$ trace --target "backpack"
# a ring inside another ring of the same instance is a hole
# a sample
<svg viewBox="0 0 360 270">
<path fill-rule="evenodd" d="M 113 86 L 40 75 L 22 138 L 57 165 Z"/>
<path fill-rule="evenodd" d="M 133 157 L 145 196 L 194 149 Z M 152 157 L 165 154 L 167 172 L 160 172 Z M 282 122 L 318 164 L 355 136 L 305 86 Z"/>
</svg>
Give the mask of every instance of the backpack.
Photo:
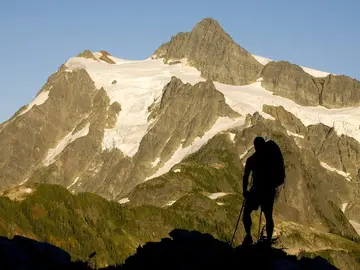
<svg viewBox="0 0 360 270">
<path fill-rule="evenodd" d="M 267 166 L 266 170 L 268 174 L 268 179 L 271 180 L 271 188 L 277 188 L 285 183 L 285 166 L 283 156 L 279 146 L 272 140 L 270 140 L 265 143 L 266 158 L 267 162 Z"/>
</svg>

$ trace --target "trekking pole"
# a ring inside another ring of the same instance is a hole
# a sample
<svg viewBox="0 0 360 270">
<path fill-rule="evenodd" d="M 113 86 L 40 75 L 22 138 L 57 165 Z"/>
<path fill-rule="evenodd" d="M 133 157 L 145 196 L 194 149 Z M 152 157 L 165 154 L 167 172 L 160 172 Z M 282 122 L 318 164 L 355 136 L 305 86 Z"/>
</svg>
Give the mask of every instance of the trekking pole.
<svg viewBox="0 0 360 270">
<path fill-rule="evenodd" d="M 259 221 L 258 236 L 258 241 L 260 238 L 260 231 L 261 225 L 262 213 L 262 209 L 260 208 L 261 209 L 260 214 Z"/>
<path fill-rule="evenodd" d="M 232 248 L 232 245 L 237 229 L 239 223 L 244 207 L 246 199 L 244 198 L 240 212 L 240 213 L 237 220 L 234 232 L 230 243 L 229 244 Z"/>
</svg>

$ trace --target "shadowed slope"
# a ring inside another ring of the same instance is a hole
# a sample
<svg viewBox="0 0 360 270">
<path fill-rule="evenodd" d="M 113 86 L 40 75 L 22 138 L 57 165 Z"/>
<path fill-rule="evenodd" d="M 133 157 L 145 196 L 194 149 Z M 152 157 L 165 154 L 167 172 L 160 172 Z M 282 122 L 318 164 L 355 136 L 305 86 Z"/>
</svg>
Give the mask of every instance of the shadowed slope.
<svg viewBox="0 0 360 270">
<path fill-rule="evenodd" d="M 159 243 L 149 242 L 143 246 L 138 248 L 136 254 L 128 258 L 122 266 L 111 266 L 104 269 L 194 269 L 271 269 L 338 269 L 319 256 L 313 259 L 307 258 L 302 258 L 299 260 L 294 256 L 289 256 L 281 249 L 271 248 L 263 246 L 259 244 L 245 247 L 241 246 L 234 249 L 230 247 L 227 243 L 214 239 L 210 234 L 203 234 L 197 231 L 190 231 L 175 229 L 170 234 L 171 238 L 163 238 Z M 13 240 L 4 237 L 0 238 L 0 264 L 3 269 L 92 269 L 87 262 L 71 262 L 71 258 L 69 254 L 63 250 L 55 246 L 18 236 L 15 236 Z M 96 256 L 95 252 L 89 258 L 92 256 Z"/>
<path fill-rule="evenodd" d="M 298 259 L 294 256 L 287 255 L 282 249 L 270 248 L 258 244 L 250 246 L 239 246 L 234 249 L 230 247 L 227 243 L 214 239 L 210 234 L 202 234 L 196 231 L 188 231 L 176 229 L 170 233 L 171 238 L 165 238 L 157 243 L 149 243 L 137 249 L 137 253 L 126 260 L 124 265 L 114 269 L 208 269 L 308 269 L 338 269 L 319 256 L 313 259 L 305 258 Z"/>
</svg>

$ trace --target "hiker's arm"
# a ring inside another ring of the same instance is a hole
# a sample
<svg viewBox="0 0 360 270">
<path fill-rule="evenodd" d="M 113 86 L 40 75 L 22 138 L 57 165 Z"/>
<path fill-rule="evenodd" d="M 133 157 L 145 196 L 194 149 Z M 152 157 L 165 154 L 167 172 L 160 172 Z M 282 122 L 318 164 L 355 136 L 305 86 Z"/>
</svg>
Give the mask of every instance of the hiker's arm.
<svg viewBox="0 0 360 270">
<path fill-rule="evenodd" d="M 244 195 L 247 191 L 248 183 L 249 176 L 251 171 L 251 163 L 249 158 L 246 162 L 244 174 L 243 179 L 243 193 Z"/>
</svg>

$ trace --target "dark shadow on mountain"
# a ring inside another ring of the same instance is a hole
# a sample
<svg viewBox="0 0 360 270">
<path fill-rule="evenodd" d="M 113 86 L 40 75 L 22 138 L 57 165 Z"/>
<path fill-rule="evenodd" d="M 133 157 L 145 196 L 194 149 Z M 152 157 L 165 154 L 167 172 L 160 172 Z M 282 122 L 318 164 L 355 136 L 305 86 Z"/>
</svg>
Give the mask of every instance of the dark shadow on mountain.
<svg viewBox="0 0 360 270">
<path fill-rule="evenodd" d="M 0 237 L 0 269 L 5 269 L 9 270 L 16 269 L 35 269 L 39 270 L 46 269 L 65 269 L 64 267 L 71 263 L 71 256 L 65 251 L 48 243 L 40 242 L 20 236 L 15 236 L 12 240 L 5 237 Z"/>
<path fill-rule="evenodd" d="M 203 234 L 197 231 L 188 231 L 176 229 L 170 233 L 170 238 L 165 238 L 156 243 L 150 242 L 141 247 L 139 247 L 134 255 L 128 258 L 122 266 L 109 268 L 113 269 L 178 269 L 243 269 L 338 269 L 322 258 L 317 256 L 315 259 L 302 258 L 299 261 L 296 256 L 287 255 L 285 251 L 281 249 L 273 248 L 261 244 L 257 244 L 248 246 L 239 246 L 235 248 L 231 248 L 229 244 L 218 240 L 214 238 L 209 234 Z"/>
<path fill-rule="evenodd" d="M 229 244 L 216 239 L 209 234 L 203 234 L 197 231 L 188 231 L 176 229 L 170 233 L 170 238 L 164 238 L 159 242 L 149 242 L 142 246 L 137 248 L 136 253 L 128 258 L 122 266 L 112 266 L 102 269 L 165 269 L 169 270 L 186 269 L 217 269 L 324 269 L 328 270 L 338 269 L 320 257 L 316 257 L 315 259 L 305 258 L 298 260 L 296 256 L 287 255 L 285 251 L 281 249 L 273 248 L 258 244 L 247 246 L 239 246 L 235 248 L 231 248 Z M 19 236 L 15 236 L 12 240 L 5 237 L 0 237 L 0 269 L 25 269 L 23 270 L 34 269 L 38 270 L 47 269 L 91 269 L 87 262 L 71 262 L 71 256 L 65 251 L 55 246 Z"/>
</svg>

